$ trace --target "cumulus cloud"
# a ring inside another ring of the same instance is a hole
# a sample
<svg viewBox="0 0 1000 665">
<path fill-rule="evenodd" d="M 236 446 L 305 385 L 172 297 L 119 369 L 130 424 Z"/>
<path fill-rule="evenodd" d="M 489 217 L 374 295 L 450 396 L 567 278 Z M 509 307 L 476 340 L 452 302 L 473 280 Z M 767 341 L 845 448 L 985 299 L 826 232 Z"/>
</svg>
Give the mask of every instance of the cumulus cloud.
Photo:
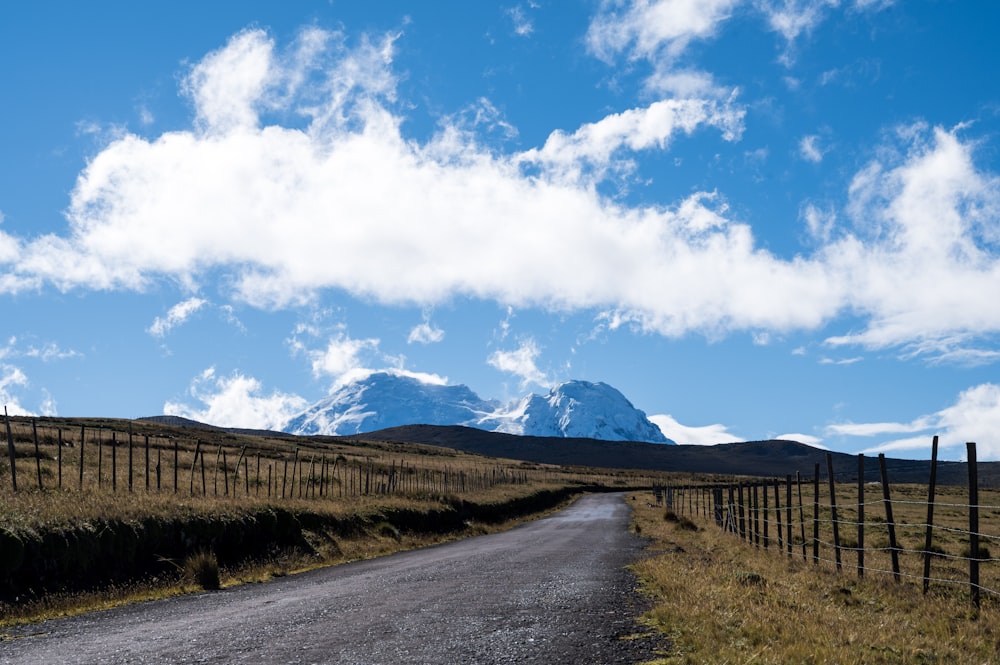
<svg viewBox="0 0 1000 665">
<path fill-rule="evenodd" d="M 200 405 L 192 407 L 182 402 L 167 401 L 163 406 L 166 415 L 176 415 L 221 427 L 239 427 L 244 428 L 278 430 L 292 417 L 303 410 L 308 404 L 304 398 L 294 394 L 275 391 L 265 394 L 261 383 L 255 378 L 236 372 L 228 376 L 219 376 L 214 368 L 208 368 L 191 383 L 189 393 Z"/>
<path fill-rule="evenodd" d="M 908 423 L 881 422 L 877 423 L 843 423 L 827 426 L 827 434 L 852 437 L 879 438 L 883 440 L 862 452 L 869 453 L 895 453 L 914 450 L 921 456 L 925 456 L 930 449 L 932 436 L 938 435 L 943 456 L 964 457 L 966 441 L 977 442 L 977 454 L 980 459 L 1000 459 L 1000 444 L 992 436 L 1000 427 L 1000 385 L 986 383 L 969 388 L 961 393 L 954 404 L 935 413 L 921 416 Z"/>
<path fill-rule="evenodd" d="M 608 60 L 626 50 L 634 58 L 679 57 L 693 40 L 713 37 L 723 22 L 728 19 L 741 0 L 706 0 L 698 3 L 685 0 L 635 0 L 625 3 L 606 0 L 590 25 L 587 37 L 588 46 L 599 57 Z"/>
<path fill-rule="evenodd" d="M 974 343 L 982 335 L 1000 332 L 1000 313 L 991 295 L 1000 291 L 998 179 L 974 165 L 975 142 L 961 139 L 961 130 L 907 126 L 853 180 L 844 212 L 807 209 L 805 218 L 816 246 L 813 253 L 784 258 L 759 245 L 750 226 L 731 215 L 723 192 L 694 192 L 682 200 L 638 207 L 601 195 L 596 182 L 629 170 L 630 153 L 664 149 L 694 131 L 709 128 L 726 140 L 739 140 L 743 113 L 728 100 L 669 99 L 607 115 L 570 132 L 553 132 L 543 146 L 509 154 L 477 144 L 477 132 L 445 122 L 438 133 L 423 143 L 403 135 L 391 59 L 397 34 L 348 44 L 345 35 L 309 28 L 285 52 L 262 30 L 246 30 L 193 66 L 182 88 L 195 107 L 194 127 L 149 139 L 130 134 L 111 139 L 79 176 L 68 211 L 69 232 L 21 239 L 0 231 L 0 291 L 11 293 L 43 287 L 140 290 L 166 279 L 194 291 L 217 282 L 236 300 L 264 308 L 301 306 L 329 288 L 375 303 L 432 306 L 460 296 L 559 311 L 591 311 L 609 321 L 672 337 L 697 332 L 714 338 L 740 329 L 760 334 L 821 327 L 844 313 L 861 317 L 868 326 L 828 338 L 830 345 L 903 346 L 903 352 L 934 359 L 991 357 Z M 607 50 L 620 43 L 643 52 L 659 40 L 682 42 L 712 34 L 736 3 L 630 3 L 637 22 L 649 11 L 648 35 L 638 22 L 599 38 Z M 331 376 L 351 367 L 352 354 L 374 347 L 372 341 L 346 339 L 314 353 L 313 372 Z M 192 298 L 149 328 L 161 335 L 198 309 Z M 271 119 L 299 117 L 290 127 Z"/>
<path fill-rule="evenodd" d="M 157 338 L 163 338 L 175 327 L 184 323 L 194 314 L 208 304 L 208 301 L 201 298 L 193 297 L 172 306 L 165 317 L 156 317 L 153 323 L 147 330 L 148 333 Z"/>
<path fill-rule="evenodd" d="M 721 424 L 715 424 L 703 426 L 687 426 L 680 423 L 668 413 L 648 416 L 649 420 L 658 426 L 665 436 L 679 444 L 710 445 L 745 441 L 746 439 L 730 432 L 726 426 Z"/>
<path fill-rule="evenodd" d="M 20 368 L 4 363 L 0 363 L 0 401 L 7 410 L 9 415 L 32 416 L 39 415 L 24 407 L 19 401 L 17 394 L 18 389 L 26 387 L 28 383 L 28 378 Z"/>
<path fill-rule="evenodd" d="M 414 327 L 410 332 L 408 336 L 407 342 L 411 344 L 414 343 L 428 344 L 441 342 L 445 336 L 445 331 L 433 325 L 430 321 L 425 319 L 422 323 Z"/>
<path fill-rule="evenodd" d="M 529 150 L 518 156 L 519 161 L 543 165 L 557 181 L 573 183 L 581 180 L 583 174 L 592 173 L 591 179 L 601 180 L 614 165 L 614 156 L 625 149 L 630 153 L 642 150 L 666 148 L 675 135 L 682 133 L 689 135 L 699 127 L 712 126 L 720 130 L 726 140 L 737 140 L 742 132 L 744 111 L 729 103 L 698 99 L 662 100 L 644 108 L 633 109 L 608 116 L 597 122 L 584 125 L 570 135 L 557 131 L 550 135 L 542 148 Z M 617 170 L 628 170 L 632 161 L 625 159 L 617 164 Z"/>
<path fill-rule="evenodd" d="M 502 372 L 509 373 L 521 378 L 521 384 L 522 388 L 530 384 L 534 384 L 544 387 L 550 387 L 551 383 L 546 374 L 537 367 L 537 360 L 540 355 L 541 350 L 533 338 L 529 338 L 522 341 L 517 349 L 506 351 L 498 350 L 491 354 L 487 360 L 488 364 Z"/>
</svg>

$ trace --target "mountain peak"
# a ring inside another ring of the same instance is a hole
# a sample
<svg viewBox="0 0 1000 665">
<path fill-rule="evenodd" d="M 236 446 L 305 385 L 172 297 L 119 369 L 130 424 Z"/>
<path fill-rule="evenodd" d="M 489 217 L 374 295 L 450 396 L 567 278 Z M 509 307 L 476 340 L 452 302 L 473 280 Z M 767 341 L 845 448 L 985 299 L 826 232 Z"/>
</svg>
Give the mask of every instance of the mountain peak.
<svg viewBox="0 0 1000 665">
<path fill-rule="evenodd" d="M 376 372 L 346 384 L 290 420 L 283 429 L 288 433 L 338 435 L 356 434 L 402 425 L 464 425 L 486 430 L 534 436 L 584 438 L 673 443 L 617 390 L 607 384 L 576 380 L 565 382 L 551 389 L 546 396 L 530 395 L 506 405 L 493 400 L 484 400 L 465 385 L 446 385 L 425 381 L 415 376 L 389 372 Z"/>
</svg>

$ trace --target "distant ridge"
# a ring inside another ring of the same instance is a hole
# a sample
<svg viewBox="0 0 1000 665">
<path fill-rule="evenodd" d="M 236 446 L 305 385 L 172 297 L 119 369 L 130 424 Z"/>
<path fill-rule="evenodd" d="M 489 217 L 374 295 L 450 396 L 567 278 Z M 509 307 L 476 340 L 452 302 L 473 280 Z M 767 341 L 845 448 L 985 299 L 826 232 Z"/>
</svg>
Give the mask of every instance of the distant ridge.
<svg viewBox="0 0 1000 665">
<path fill-rule="evenodd" d="M 368 440 L 420 443 L 496 457 L 567 466 L 588 466 L 618 469 L 640 469 L 694 473 L 784 478 L 800 474 L 804 483 L 811 483 L 817 463 L 823 479 L 827 473 L 827 454 L 831 455 L 837 480 L 843 482 L 857 481 L 857 455 L 827 451 L 790 440 L 776 440 L 708 445 L 671 445 L 587 439 L 521 436 L 455 426 L 413 425 L 386 429 L 349 438 Z M 928 460 L 885 459 L 891 483 L 928 483 L 930 465 Z M 962 486 L 968 482 L 968 472 L 965 463 L 938 461 L 937 483 Z M 1000 462 L 980 462 L 979 480 L 982 487 L 1000 487 Z M 865 457 L 865 482 L 877 482 L 880 477 L 877 457 Z"/>
</svg>

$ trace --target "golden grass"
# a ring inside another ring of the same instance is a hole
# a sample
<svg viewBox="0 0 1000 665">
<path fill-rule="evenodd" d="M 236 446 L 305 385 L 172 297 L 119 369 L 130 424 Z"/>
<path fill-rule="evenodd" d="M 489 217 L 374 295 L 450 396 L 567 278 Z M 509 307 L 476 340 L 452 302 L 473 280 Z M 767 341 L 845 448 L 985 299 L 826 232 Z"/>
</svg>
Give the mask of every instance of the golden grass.
<svg viewBox="0 0 1000 665">
<path fill-rule="evenodd" d="M 871 574 L 860 580 L 847 566 L 839 575 L 831 564 L 804 562 L 799 548 L 793 557 L 759 549 L 716 527 L 714 522 L 698 516 L 699 531 L 680 529 L 678 523 L 664 520 L 664 508 L 648 506 L 650 495 L 630 497 L 635 523 L 643 535 L 652 539 L 650 557 L 634 565 L 645 589 L 657 605 L 643 617 L 646 623 L 669 638 L 672 647 L 655 663 L 994 663 L 1000 651 L 1000 608 L 995 598 L 985 598 L 978 612 L 969 602 L 967 590 L 936 586 L 924 597 L 919 582 L 894 583 L 891 576 Z"/>
</svg>

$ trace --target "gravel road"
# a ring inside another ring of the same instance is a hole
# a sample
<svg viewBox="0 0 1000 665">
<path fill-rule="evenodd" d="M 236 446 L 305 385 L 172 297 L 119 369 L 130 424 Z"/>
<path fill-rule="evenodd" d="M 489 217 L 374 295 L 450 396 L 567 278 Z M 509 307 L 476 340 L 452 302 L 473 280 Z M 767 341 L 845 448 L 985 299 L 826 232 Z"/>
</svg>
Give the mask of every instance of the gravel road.
<svg viewBox="0 0 1000 665">
<path fill-rule="evenodd" d="M 634 591 L 635 581 L 623 567 L 640 555 L 642 542 L 627 530 L 629 512 L 622 495 L 587 495 L 559 513 L 508 531 L 212 593 L 202 593 L 23 627 L 9 633 L 0 645 L 0 663 L 34 664 L 257 663 L 265 664 L 530 663 L 633 663 L 652 658 L 652 638 L 621 639 L 642 631 L 633 623 L 644 603 Z"/>
</svg>

